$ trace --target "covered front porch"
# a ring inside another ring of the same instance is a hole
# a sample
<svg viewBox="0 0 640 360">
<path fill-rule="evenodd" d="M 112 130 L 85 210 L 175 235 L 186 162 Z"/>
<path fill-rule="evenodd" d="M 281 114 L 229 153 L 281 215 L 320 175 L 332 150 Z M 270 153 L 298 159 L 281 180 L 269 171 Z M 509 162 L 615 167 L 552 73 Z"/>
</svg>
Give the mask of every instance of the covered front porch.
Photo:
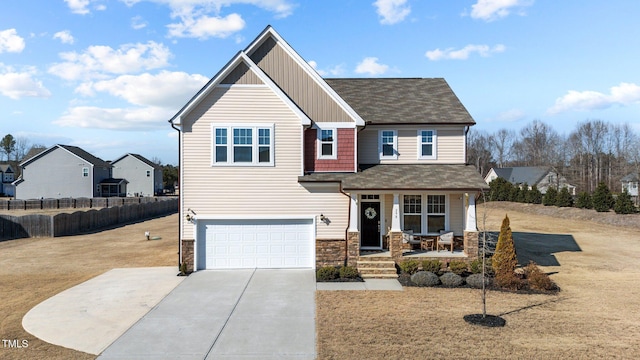
<svg viewBox="0 0 640 360">
<path fill-rule="evenodd" d="M 357 257 L 369 253 L 386 253 L 396 261 L 401 261 L 403 257 L 449 257 L 464 258 L 477 256 L 477 234 L 475 201 L 476 193 L 466 192 L 453 192 L 413 191 L 390 193 L 386 192 L 372 193 L 364 193 L 355 191 L 350 194 L 349 239 L 351 243 L 348 248 L 357 249 Z M 440 238 L 441 234 L 447 232 L 452 233 L 453 249 L 450 242 L 444 245 Z"/>
</svg>

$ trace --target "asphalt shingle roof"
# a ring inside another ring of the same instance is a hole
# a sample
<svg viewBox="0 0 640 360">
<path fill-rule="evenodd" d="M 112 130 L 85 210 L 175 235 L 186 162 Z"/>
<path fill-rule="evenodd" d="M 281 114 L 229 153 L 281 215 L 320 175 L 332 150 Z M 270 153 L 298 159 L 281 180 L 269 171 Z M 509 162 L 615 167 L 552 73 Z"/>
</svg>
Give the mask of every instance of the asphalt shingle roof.
<svg viewBox="0 0 640 360">
<path fill-rule="evenodd" d="M 533 185 L 538 183 L 550 170 L 548 167 L 510 167 L 506 168 L 494 168 L 494 170 L 498 176 L 514 184 L 524 184 Z"/>
<path fill-rule="evenodd" d="M 457 124 L 472 125 L 476 123 L 446 81 L 442 78 L 331 78 L 325 80 L 362 118 L 368 124 Z"/>
<path fill-rule="evenodd" d="M 299 182 L 342 182 L 342 188 L 347 191 L 352 190 L 467 190 L 472 191 L 489 188 L 472 165 L 408 164 L 384 164 L 372 166 L 356 173 L 314 173 L 299 177 Z"/>
</svg>

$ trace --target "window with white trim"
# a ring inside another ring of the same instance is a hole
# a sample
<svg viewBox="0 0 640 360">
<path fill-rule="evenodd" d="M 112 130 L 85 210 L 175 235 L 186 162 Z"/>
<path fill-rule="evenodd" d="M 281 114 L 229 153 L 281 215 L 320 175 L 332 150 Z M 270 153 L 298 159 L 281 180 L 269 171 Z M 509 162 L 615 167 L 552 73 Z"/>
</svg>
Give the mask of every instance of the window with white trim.
<svg viewBox="0 0 640 360">
<path fill-rule="evenodd" d="M 318 128 L 318 159 L 337 159 L 337 148 L 336 129 L 322 129 Z"/>
<path fill-rule="evenodd" d="M 435 130 L 418 130 L 418 159 L 436 159 L 436 138 L 437 138 Z"/>
<path fill-rule="evenodd" d="M 438 233 L 445 230 L 446 222 L 445 223 L 446 211 L 446 195 L 427 195 L 427 233 Z"/>
<path fill-rule="evenodd" d="M 413 231 L 414 234 L 418 234 L 422 233 L 422 195 L 404 195 L 403 202 L 403 227 L 405 231 L 409 230 Z"/>
<path fill-rule="evenodd" d="M 213 165 L 263 166 L 273 165 L 273 125 L 248 125 L 243 126 L 229 125 L 218 125 L 213 127 L 213 138 L 212 161 Z"/>
<path fill-rule="evenodd" d="M 87 167 L 83 167 L 82 170 L 82 176 L 85 177 L 89 177 L 89 168 Z"/>
<path fill-rule="evenodd" d="M 379 134 L 379 159 L 397 159 L 397 130 L 381 130 Z"/>
</svg>

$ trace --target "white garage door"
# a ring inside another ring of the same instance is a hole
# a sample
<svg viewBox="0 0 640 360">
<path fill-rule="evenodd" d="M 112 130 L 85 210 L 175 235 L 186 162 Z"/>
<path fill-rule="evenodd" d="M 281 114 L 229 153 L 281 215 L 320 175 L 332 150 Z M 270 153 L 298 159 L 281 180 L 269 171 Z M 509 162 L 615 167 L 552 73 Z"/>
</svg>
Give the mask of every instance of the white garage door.
<svg viewBox="0 0 640 360">
<path fill-rule="evenodd" d="M 313 267 L 314 261 L 315 246 L 313 221 L 309 219 L 270 219 L 266 220 L 202 220 L 198 222 L 197 269 L 263 268 L 300 268 Z"/>
</svg>

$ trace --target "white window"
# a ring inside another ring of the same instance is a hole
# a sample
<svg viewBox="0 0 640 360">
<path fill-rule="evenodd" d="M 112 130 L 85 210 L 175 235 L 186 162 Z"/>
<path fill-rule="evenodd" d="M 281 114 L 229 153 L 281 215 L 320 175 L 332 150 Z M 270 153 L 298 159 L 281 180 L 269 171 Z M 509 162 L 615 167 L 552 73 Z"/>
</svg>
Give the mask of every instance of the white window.
<svg viewBox="0 0 640 360">
<path fill-rule="evenodd" d="M 436 130 L 418 130 L 418 159 L 436 159 Z"/>
<path fill-rule="evenodd" d="M 87 167 L 83 167 L 82 170 L 82 176 L 85 177 L 89 177 L 89 168 Z"/>
<path fill-rule="evenodd" d="M 398 152 L 397 151 L 397 130 L 381 130 L 379 133 L 379 159 L 397 159 Z"/>
<path fill-rule="evenodd" d="M 411 230 L 414 234 L 418 234 L 422 233 L 422 195 L 404 195 L 403 202 L 403 230 Z"/>
<path fill-rule="evenodd" d="M 213 127 L 213 132 L 212 161 L 213 165 L 235 165 L 254 166 L 273 165 L 274 160 L 273 149 L 273 125 L 247 125 L 243 126 L 233 125 L 218 125 Z"/>
<path fill-rule="evenodd" d="M 337 159 L 337 139 L 336 137 L 337 133 L 337 129 L 322 129 L 318 128 L 317 133 L 318 131 L 318 159 Z"/>
<path fill-rule="evenodd" d="M 427 195 L 427 233 L 438 233 L 441 231 L 447 230 L 445 216 L 446 218 L 446 199 L 445 195 Z"/>
</svg>

